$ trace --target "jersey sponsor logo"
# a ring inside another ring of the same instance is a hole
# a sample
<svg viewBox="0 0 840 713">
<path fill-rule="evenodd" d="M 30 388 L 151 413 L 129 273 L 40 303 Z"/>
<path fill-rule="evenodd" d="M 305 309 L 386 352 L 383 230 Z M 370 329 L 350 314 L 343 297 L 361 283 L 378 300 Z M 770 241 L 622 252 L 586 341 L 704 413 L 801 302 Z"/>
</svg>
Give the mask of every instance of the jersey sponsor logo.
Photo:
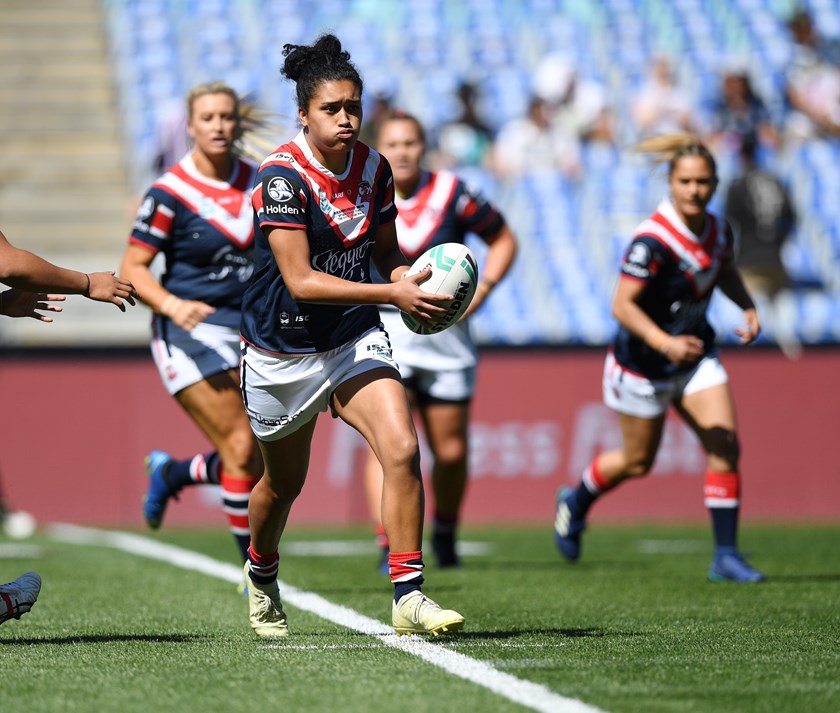
<svg viewBox="0 0 840 713">
<path fill-rule="evenodd" d="M 279 315 L 279 322 L 282 329 L 305 329 L 310 319 L 310 315 L 304 315 L 297 312 L 292 312 L 282 311 Z"/>
<path fill-rule="evenodd" d="M 241 284 L 249 283 L 254 270 L 252 254 L 250 250 L 245 254 L 234 253 L 233 245 L 225 245 L 212 256 L 212 265 L 219 267 L 208 274 L 208 280 L 212 282 L 222 281 L 232 276 Z"/>
<path fill-rule="evenodd" d="M 312 262 L 313 268 L 320 271 L 343 279 L 357 281 L 365 281 L 367 277 L 366 267 L 368 263 L 367 254 L 372 245 L 372 241 L 367 241 L 362 244 L 347 250 L 332 250 L 312 256 Z"/>
<path fill-rule="evenodd" d="M 211 197 L 205 197 L 200 200 L 198 207 L 198 214 L 203 219 L 207 219 L 213 216 L 216 210 L 216 203 Z"/>
<path fill-rule="evenodd" d="M 622 266 L 622 270 L 625 274 L 642 279 L 646 279 L 650 277 L 650 269 L 651 253 L 648 247 L 642 243 L 637 242 L 632 245 Z"/>
<path fill-rule="evenodd" d="M 301 212 L 299 209 L 288 205 L 278 205 L 266 204 L 263 208 L 263 212 L 267 215 L 297 215 Z"/>
<path fill-rule="evenodd" d="M 150 196 L 147 196 L 138 210 L 137 217 L 138 221 L 144 221 L 154 213 L 155 205 L 154 199 Z"/>
<path fill-rule="evenodd" d="M 374 357 L 382 358 L 389 361 L 393 361 L 392 349 L 387 346 L 380 344 L 368 344 L 365 350 Z"/>
<path fill-rule="evenodd" d="M 286 202 L 292 198 L 294 194 L 294 191 L 289 181 L 282 177 L 274 177 L 269 182 L 267 188 L 267 192 L 272 199 L 278 202 Z"/>
<path fill-rule="evenodd" d="M 363 219 L 367 216 L 368 210 L 364 210 L 358 205 L 354 205 L 344 208 L 340 208 L 331 203 L 327 196 L 320 188 L 318 192 L 319 203 L 319 207 L 324 214 L 333 222 L 338 225 L 346 223 L 349 221 Z M 363 203 L 362 206 L 368 207 L 369 203 Z"/>
</svg>

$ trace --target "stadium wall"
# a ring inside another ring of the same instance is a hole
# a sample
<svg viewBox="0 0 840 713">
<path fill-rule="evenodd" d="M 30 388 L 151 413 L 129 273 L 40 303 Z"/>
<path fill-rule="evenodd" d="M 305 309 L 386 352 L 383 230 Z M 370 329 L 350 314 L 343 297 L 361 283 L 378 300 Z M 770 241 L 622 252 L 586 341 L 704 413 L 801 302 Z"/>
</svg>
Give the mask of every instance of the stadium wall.
<svg viewBox="0 0 840 713">
<path fill-rule="evenodd" d="M 37 352 L 6 355 L 0 361 L 0 388 L 4 398 L 0 417 L 2 490 L 13 506 L 32 512 L 40 522 L 63 521 L 112 526 L 141 526 L 140 504 L 145 485 L 143 457 L 151 448 L 164 448 L 180 458 L 209 448 L 202 435 L 164 392 L 150 358 L 140 352 L 48 354 Z M 553 495 L 560 484 L 574 482 L 594 454 L 619 442 L 615 416 L 599 400 L 603 350 L 508 352 L 486 352 L 481 365 L 473 418 L 472 476 L 464 518 L 466 524 L 517 522 L 549 523 L 553 517 Z M 744 518 L 759 520 L 836 520 L 840 515 L 840 483 L 833 446 L 840 433 L 839 350 L 807 350 L 799 360 L 790 361 L 774 350 L 726 350 L 723 360 L 730 374 L 741 426 Z M 670 416 L 654 472 L 642 482 L 631 483 L 595 507 L 592 518 L 602 521 L 696 521 L 707 517 L 702 505 L 704 458 L 697 441 L 676 416 Z M 323 413 L 318 426 L 308 482 L 292 513 L 291 524 L 343 524 L 367 521 L 361 473 L 365 445 L 351 428 Z M 223 524 L 217 488 L 192 487 L 167 513 L 167 525 Z"/>
</svg>

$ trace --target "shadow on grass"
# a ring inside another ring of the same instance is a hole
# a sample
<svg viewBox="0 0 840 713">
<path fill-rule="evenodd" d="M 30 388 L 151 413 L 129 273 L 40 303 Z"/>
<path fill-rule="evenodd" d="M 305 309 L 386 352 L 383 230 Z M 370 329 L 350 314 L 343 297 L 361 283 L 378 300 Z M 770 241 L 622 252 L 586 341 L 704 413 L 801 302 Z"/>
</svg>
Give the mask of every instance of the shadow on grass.
<svg viewBox="0 0 840 713">
<path fill-rule="evenodd" d="M 832 574 L 804 574 L 776 575 L 768 574 L 766 584 L 776 584 L 774 583 L 787 584 L 818 583 L 825 582 L 840 582 L 840 573 Z"/>
<path fill-rule="evenodd" d="M 596 627 L 590 628 L 551 628 L 525 629 L 502 631 L 463 631 L 458 633 L 456 639 L 446 639 L 442 641 L 483 641 L 494 640 L 498 641 L 515 639 L 525 637 L 553 637 L 576 638 L 627 637 L 642 636 L 640 632 L 614 631 Z"/>
<path fill-rule="evenodd" d="M 23 645 L 68 645 L 125 642 L 130 642 L 134 641 L 148 643 L 192 643 L 209 638 L 202 635 L 176 635 L 124 634 L 115 634 L 111 635 L 72 635 L 60 637 L 38 637 L 7 639 L 0 639 L 0 646 Z"/>
</svg>

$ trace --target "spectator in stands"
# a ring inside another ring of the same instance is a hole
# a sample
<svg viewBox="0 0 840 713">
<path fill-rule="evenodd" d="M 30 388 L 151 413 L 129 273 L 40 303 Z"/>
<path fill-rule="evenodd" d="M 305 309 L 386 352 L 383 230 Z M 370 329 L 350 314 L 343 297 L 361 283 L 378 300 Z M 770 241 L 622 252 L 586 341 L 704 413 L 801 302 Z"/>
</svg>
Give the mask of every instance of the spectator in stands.
<svg viewBox="0 0 840 713">
<path fill-rule="evenodd" d="M 201 483 L 221 483 L 225 512 L 244 563 L 249 539 L 247 512 L 249 492 L 263 471 L 262 462 L 243 407 L 239 386 L 239 325 L 242 296 L 252 275 L 254 227 L 249 195 L 257 169 L 240 155 L 254 130 L 263 126 L 265 117 L 227 85 L 217 82 L 198 85 L 189 92 L 186 103 L 188 132 L 194 147 L 152 185 L 142 202 L 123 258 L 122 271 L 138 286 L 144 302 L 153 310 L 151 350 L 164 386 L 212 443 L 214 451 L 178 460 L 162 450 L 154 450 L 145 458 L 149 484 L 142 510 L 149 527 L 160 527 L 168 501 L 184 487 Z M 160 281 L 149 267 L 159 252 L 166 258 Z"/>
<path fill-rule="evenodd" d="M 390 166 L 372 149 L 357 142 L 362 116 L 362 79 L 337 37 L 327 33 L 310 46 L 285 44 L 283 76 L 295 82 L 301 132 L 276 150 L 261 165 L 252 197 L 256 224 L 254 277 L 243 298 L 241 387 L 253 431 L 257 436 L 267 469 L 253 491 L 250 504 L 251 543 L 245 572 L 249 580 L 249 618 L 252 629 L 259 636 L 280 637 L 290 633 L 277 585 L 279 543 L 294 502 L 304 485 L 318 413 L 329 410 L 361 433 L 376 453 L 385 473 L 381 516 L 391 545 L 389 564 L 393 586 L 392 623 L 397 634 L 453 632 L 464 627 L 464 618 L 455 611 L 443 609 L 423 594 L 423 490 L 418 442 L 404 389 L 376 305 L 389 303 L 425 325 L 446 310 L 439 303 L 454 296 L 428 294 L 418 284 L 429 277 L 429 270 L 404 278 L 409 266 L 399 249 L 396 231 L 393 180 Z M 370 284 L 371 261 L 388 284 Z"/>
<path fill-rule="evenodd" d="M 734 156 L 739 155 L 745 140 L 752 142 L 753 153 L 756 148 L 762 147 L 771 151 L 779 146 L 780 138 L 766 105 L 754 90 L 747 70 L 743 67 L 730 67 L 723 73 L 721 93 L 713 106 L 708 140 L 710 147 L 721 152 L 726 152 Z"/>
<path fill-rule="evenodd" d="M 380 125 L 392 111 L 393 99 L 391 95 L 383 91 L 374 95 L 370 110 L 365 110 L 365 119 L 360 132 L 359 140 L 366 144 L 371 145 L 375 143 L 375 139 Z"/>
<path fill-rule="evenodd" d="M 793 44 L 793 55 L 786 75 L 786 96 L 790 110 L 787 119 L 787 130 L 793 139 L 836 138 L 840 136 L 840 59 L 835 44 L 827 42 L 819 36 L 807 11 L 799 10 L 794 14 L 789 23 Z"/>
<path fill-rule="evenodd" d="M 757 138 L 746 134 L 741 143 L 740 152 L 742 163 L 742 175 L 731 182 L 726 193 L 725 216 L 732 228 L 736 243 L 736 261 L 744 283 L 750 293 L 773 297 L 788 286 L 788 279 L 782 258 L 782 249 L 795 225 L 795 213 L 788 192 L 777 176 L 756 166 Z"/>
<path fill-rule="evenodd" d="M 614 118 L 605 87 L 597 81 L 580 78 L 572 61 L 560 53 L 552 53 L 542 58 L 535 71 L 534 80 L 534 93 L 550 106 L 552 113 L 552 123 L 561 134 L 573 137 L 582 142 L 602 142 L 610 144 L 614 143 Z"/>
<path fill-rule="evenodd" d="M 13 288 L 0 292 L 0 315 L 19 318 L 27 317 L 48 323 L 54 320 L 43 312 L 61 312 L 63 308 L 52 303 L 64 301 L 63 294 L 80 294 L 92 300 L 112 303 L 124 312 L 126 302 L 134 306 L 137 294 L 132 284 L 110 272 L 83 273 L 57 266 L 28 251 L 14 247 L 0 231 L 0 283 Z M 28 572 L 11 582 L 0 585 L 0 625 L 12 618 L 18 619 L 30 610 L 36 601 L 41 589 L 41 577 L 34 572 Z M 0 515 L 5 519 L 7 512 L 0 503 Z"/>
<path fill-rule="evenodd" d="M 744 344 L 749 344 L 760 334 L 759 316 L 734 264 L 732 238 L 726 223 L 706 210 L 717 185 L 716 161 L 696 136 L 681 134 L 651 138 L 637 145 L 639 151 L 652 154 L 657 160 L 667 161 L 670 195 L 638 228 L 624 256 L 612 308 L 620 327 L 606 360 L 603 381 L 604 403 L 617 412 L 623 441 L 622 448 L 597 455 L 585 471 L 577 488 L 563 488 L 558 492 L 555 526 L 556 544 L 565 558 L 574 562 L 580 557 L 581 539 L 589 509 L 596 500 L 626 480 L 648 474 L 658 451 L 668 405 L 672 403 L 706 449 L 708 467 L 705 479 L 705 503 L 710 512 L 716 549 L 707 575 L 712 581 L 761 582 L 765 576 L 745 562 L 736 545 L 739 507 L 739 446 L 734 408 L 727 374 L 716 353 L 713 330 L 705 316 L 715 285 L 744 311 L 744 325 L 736 330 Z"/>
<path fill-rule="evenodd" d="M 513 119 L 502 126 L 493 144 L 491 165 L 496 175 L 503 179 L 515 179 L 526 173 L 549 171 L 560 173 L 568 178 L 575 179 L 581 175 L 581 143 L 579 137 L 573 133 L 560 131 L 552 121 L 553 111 L 547 101 L 535 95 L 530 101 L 528 114 L 524 117 Z"/>
<path fill-rule="evenodd" d="M 462 166 L 483 166 L 487 159 L 493 143 L 493 132 L 481 117 L 478 107 L 479 91 L 477 86 L 468 82 L 463 82 L 458 86 L 457 97 L 460 106 L 459 115 L 452 121 L 444 124 L 438 132 L 436 149 L 430 157 L 430 162 L 436 169 L 444 169 Z"/>
<path fill-rule="evenodd" d="M 741 147 L 742 174 L 730 183 L 725 198 L 725 216 L 732 228 L 736 247 L 736 262 L 745 285 L 750 293 L 764 300 L 763 308 L 767 322 L 772 325 L 775 339 L 786 356 L 797 359 L 801 352 L 801 346 L 791 325 L 781 320 L 778 299 L 789 286 L 789 280 L 782 257 L 782 249 L 795 227 L 796 217 L 788 191 L 777 176 L 759 167 L 756 162 L 757 138 L 748 135 L 744 137 Z"/>
<path fill-rule="evenodd" d="M 432 545 L 439 567 L 454 567 L 460 564 L 456 549 L 456 533 L 468 475 L 468 422 L 477 364 L 477 350 L 470 333 L 467 317 L 478 309 L 499 281 L 507 274 L 515 257 L 517 245 L 513 232 L 495 207 L 454 175 L 444 171 L 430 172 L 422 167 L 426 134 L 418 120 L 411 115 L 395 112 L 380 125 L 376 148 L 392 165 L 398 213 L 396 224 L 400 250 L 411 262 L 432 246 L 451 242 L 464 243 L 468 232 L 479 236 L 489 247 L 474 298 L 464 317 L 458 324 L 439 334 L 425 336 L 412 333 L 403 323 L 398 310 L 388 305 L 380 306 L 380 315 L 390 341 L 411 401 L 422 420 L 433 459 L 431 476 L 434 496 Z M 369 451 L 366 469 L 366 483 L 372 515 L 379 524 L 382 496 L 382 469 L 373 452 Z M 387 565 L 388 545 L 380 523 L 379 533 L 383 564 Z"/>
<path fill-rule="evenodd" d="M 182 101 L 173 101 L 165 104 L 160 112 L 158 118 L 157 134 L 158 150 L 154 158 L 153 165 L 155 176 L 161 175 L 182 159 L 191 148 L 187 127 L 187 115 Z"/>
<path fill-rule="evenodd" d="M 693 117 L 694 109 L 691 97 L 678 86 L 671 60 L 664 56 L 657 56 L 652 59 L 647 75 L 638 92 L 630 101 L 630 114 L 635 126 L 637 139 L 662 134 L 694 130 Z"/>
</svg>

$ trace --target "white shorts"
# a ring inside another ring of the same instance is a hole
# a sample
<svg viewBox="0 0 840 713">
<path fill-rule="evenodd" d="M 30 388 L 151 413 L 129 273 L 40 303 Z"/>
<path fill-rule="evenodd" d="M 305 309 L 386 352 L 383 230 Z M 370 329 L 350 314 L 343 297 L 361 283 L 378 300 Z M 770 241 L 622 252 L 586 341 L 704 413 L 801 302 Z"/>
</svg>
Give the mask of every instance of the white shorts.
<svg viewBox="0 0 840 713">
<path fill-rule="evenodd" d="M 476 367 L 453 370 L 432 370 L 412 367 L 399 363 L 399 370 L 406 388 L 414 392 L 417 400 L 421 405 L 435 402 L 458 403 L 464 403 L 470 401 L 475 389 L 475 383 Z"/>
<path fill-rule="evenodd" d="M 399 312 L 394 309 L 380 308 L 380 317 L 392 345 L 394 356 L 405 385 L 413 391 L 421 404 L 436 401 L 462 403 L 469 401 L 474 393 L 476 376 L 477 354 L 466 324 L 459 323 L 442 332 L 432 335 L 419 335 L 408 330 L 403 323 Z"/>
<path fill-rule="evenodd" d="M 669 405 L 684 396 L 729 382 L 728 375 L 717 356 L 711 355 L 702 358 L 692 370 L 676 377 L 658 380 L 651 380 L 637 373 L 627 370 L 617 362 L 611 351 L 606 358 L 603 377 L 603 398 L 606 405 L 617 412 L 636 417 L 653 419 L 664 415 Z"/>
<path fill-rule="evenodd" d="M 238 368 L 240 359 L 239 346 L 239 329 L 211 324 L 201 323 L 188 332 L 174 325 L 171 321 L 156 315 L 152 322 L 153 332 L 151 347 L 152 355 L 166 389 L 172 395 L 215 374 Z"/>
<path fill-rule="evenodd" d="M 262 441 L 274 441 L 293 433 L 319 413 L 329 409 L 332 393 L 341 383 L 373 369 L 384 367 L 396 369 L 389 342 L 384 332 L 376 328 L 367 332 L 358 339 L 328 352 L 293 356 L 269 354 L 243 342 L 240 378 L 245 406 L 254 434 Z"/>
</svg>

